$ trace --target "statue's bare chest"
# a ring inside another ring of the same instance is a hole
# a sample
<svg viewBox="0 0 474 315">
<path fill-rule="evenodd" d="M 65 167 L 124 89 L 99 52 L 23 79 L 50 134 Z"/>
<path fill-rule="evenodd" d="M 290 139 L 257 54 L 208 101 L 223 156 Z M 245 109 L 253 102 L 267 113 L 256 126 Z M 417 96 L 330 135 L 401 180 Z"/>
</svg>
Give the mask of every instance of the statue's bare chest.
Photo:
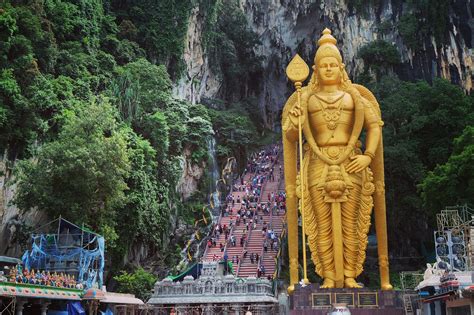
<svg viewBox="0 0 474 315">
<path fill-rule="evenodd" d="M 318 93 L 311 95 L 308 101 L 308 113 L 313 114 L 319 112 L 329 111 L 332 112 L 340 110 L 350 112 L 354 110 L 354 104 L 351 96 L 347 93 L 340 91 L 342 92 L 332 94 Z"/>
<path fill-rule="evenodd" d="M 354 113 L 354 103 L 350 94 L 341 91 L 341 92 L 332 94 L 326 93 L 318 93 L 311 96 L 308 101 L 308 110 L 311 123 L 322 126 L 326 125 L 328 129 L 335 129 L 337 125 L 342 123 L 346 126 L 352 122 Z"/>
</svg>

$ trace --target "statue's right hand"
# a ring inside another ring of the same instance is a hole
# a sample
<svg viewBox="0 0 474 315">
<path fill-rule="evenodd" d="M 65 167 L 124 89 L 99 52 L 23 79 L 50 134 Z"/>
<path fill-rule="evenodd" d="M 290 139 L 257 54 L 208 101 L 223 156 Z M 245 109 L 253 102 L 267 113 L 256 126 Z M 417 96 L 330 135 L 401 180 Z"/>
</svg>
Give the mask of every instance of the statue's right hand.
<svg viewBox="0 0 474 315">
<path fill-rule="evenodd" d="M 301 106 L 299 104 L 295 104 L 293 108 L 290 111 L 290 115 L 294 116 L 295 117 L 303 116 L 303 112 Z"/>
<path fill-rule="evenodd" d="M 300 105 L 296 103 L 293 107 L 289 112 L 289 119 L 292 125 L 293 125 L 296 129 L 300 122 L 303 123 L 304 121 L 304 112 Z"/>
<path fill-rule="evenodd" d="M 305 90 L 303 87 L 303 91 L 301 94 L 300 102 L 299 102 L 295 91 L 285 105 L 285 111 L 288 105 L 288 111 L 284 114 L 287 118 L 282 129 L 286 130 L 290 130 L 297 129 L 299 124 L 303 124 L 305 122 L 306 110 L 305 106 L 307 103 L 309 95 Z"/>
</svg>

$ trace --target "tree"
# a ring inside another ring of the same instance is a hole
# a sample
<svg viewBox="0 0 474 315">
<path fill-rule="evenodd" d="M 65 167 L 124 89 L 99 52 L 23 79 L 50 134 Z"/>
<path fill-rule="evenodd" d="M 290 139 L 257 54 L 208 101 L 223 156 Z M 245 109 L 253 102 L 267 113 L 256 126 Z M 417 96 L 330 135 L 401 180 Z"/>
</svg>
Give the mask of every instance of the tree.
<svg viewBox="0 0 474 315">
<path fill-rule="evenodd" d="M 119 275 L 113 278 L 119 283 L 119 292 L 126 293 L 131 293 L 136 295 L 140 300 L 146 301 L 150 298 L 153 287 L 157 279 L 153 274 L 146 272 L 143 268 L 139 267 L 132 273 L 128 273 L 124 271 Z"/>
<path fill-rule="evenodd" d="M 465 126 L 472 122 L 473 116 L 473 106 L 472 99 L 464 94 L 461 89 L 445 80 L 435 79 L 432 86 L 423 81 L 414 83 L 406 82 L 384 76 L 372 87 L 380 103 L 384 125 L 383 131 L 384 139 L 385 167 L 387 208 L 391 248 L 400 255 L 413 255 L 412 251 L 414 247 L 420 250 L 422 242 L 431 240 L 427 237 L 429 229 L 435 227 L 435 213 L 423 206 L 423 201 L 418 190 L 418 186 L 424 179 L 428 172 L 433 170 L 437 164 L 445 163 L 453 149 L 452 139 L 461 134 Z M 408 221 L 424 222 L 417 225 L 403 224 Z M 395 241 L 403 238 L 406 239 L 408 234 L 410 240 L 402 243 Z"/>
<path fill-rule="evenodd" d="M 127 188 L 126 182 L 130 169 L 130 163 L 127 151 L 127 140 L 126 135 L 117 122 L 117 115 L 112 106 L 105 100 L 99 98 L 74 109 L 64 111 L 64 124 L 57 139 L 42 145 L 38 149 L 34 160 L 24 160 L 19 162 L 17 166 L 18 191 L 15 201 L 21 209 L 25 210 L 33 208 L 43 211 L 54 217 L 61 215 L 78 224 L 84 223 L 101 232 L 113 232 L 114 222 L 117 207 L 124 203 L 124 192 Z"/>
<path fill-rule="evenodd" d="M 156 249 L 162 249 L 164 234 L 169 228 L 167 224 L 170 215 L 167 202 L 168 188 L 164 183 L 158 182 L 156 174 L 157 165 L 156 160 L 156 152 L 149 142 L 133 132 L 129 129 L 128 136 L 128 152 L 132 171 L 126 181 L 128 188 L 125 192 L 125 201 L 117 210 L 117 230 L 120 231 L 119 236 L 118 244 L 120 244 L 118 250 L 122 256 L 132 246 L 137 243 L 148 243 L 152 247 Z"/>
<path fill-rule="evenodd" d="M 474 205 L 474 124 L 466 127 L 461 135 L 454 139 L 454 148 L 452 153 L 447 162 L 437 166 L 432 172 L 431 170 L 420 185 L 421 193 L 423 200 L 424 207 L 433 213 L 437 213 L 446 206 L 462 204 Z"/>
<path fill-rule="evenodd" d="M 171 81 L 165 67 L 161 65 L 154 65 L 147 60 L 142 58 L 136 61 L 126 64 L 123 68 L 119 69 L 119 75 L 118 80 L 131 80 L 128 85 L 122 84 L 125 87 L 131 86 L 138 91 L 134 92 L 138 94 L 139 102 L 136 106 L 139 106 L 140 110 L 145 113 L 153 113 L 158 108 L 163 108 L 163 102 L 166 101 L 171 92 Z"/>
<path fill-rule="evenodd" d="M 227 154 L 218 156 L 219 159 L 224 159 L 230 156 L 234 156 L 242 163 L 245 159 L 251 148 L 259 145 L 259 141 L 255 136 L 257 132 L 256 128 L 246 111 L 241 109 L 234 108 L 226 111 L 209 110 L 209 114 L 211 118 L 217 139 L 219 144 L 218 153 Z"/>
<path fill-rule="evenodd" d="M 359 56 L 364 60 L 365 70 L 366 73 L 370 68 L 375 71 L 377 79 L 382 75 L 380 74 L 387 72 L 387 70 L 393 70 L 393 67 L 399 64 L 401 61 L 400 53 L 398 51 L 395 45 L 389 43 L 383 40 L 376 40 L 363 46 L 359 52 Z"/>
<path fill-rule="evenodd" d="M 117 16 L 122 31 L 119 35 L 130 39 L 130 32 L 123 32 L 126 24 L 130 27 L 137 29 L 131 32 L 138 34 L 135 37 L 140 46 L 145 49 L 148 59 L 155 63 L 166 64 L 169 72 L 172 78 L 177 78 L 183 68 L 182 55 L 184 51 L 185 40 L 189 16 L 191 12 L 193 1 L 188 0 L 176 1 L 170 0 L 152 1 L 146 0 L 134 1 L 112 0 L 111 5 Z"/>
</svg>

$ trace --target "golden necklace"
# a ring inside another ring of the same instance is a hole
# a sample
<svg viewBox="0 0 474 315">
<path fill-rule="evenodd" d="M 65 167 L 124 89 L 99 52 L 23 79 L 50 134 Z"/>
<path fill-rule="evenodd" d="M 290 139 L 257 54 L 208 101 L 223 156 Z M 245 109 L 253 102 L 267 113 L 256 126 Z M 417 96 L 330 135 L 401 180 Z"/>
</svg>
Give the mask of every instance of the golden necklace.
<svg viewBox="0 0 474 315">
<path fill-rule="evenodd" d="M 332 130 L 336 129 L 337 125 L 337 122 L 340 118 L 343 106 L 342 105 L 343 97 L 346 93 L 342 93 L 340 96 L 333 99 L 330 96 L 327 100 L 317 95 L 315 96 L 319 99 L 324 120 L 326 121 L 329 129 Z"/>
</svg>

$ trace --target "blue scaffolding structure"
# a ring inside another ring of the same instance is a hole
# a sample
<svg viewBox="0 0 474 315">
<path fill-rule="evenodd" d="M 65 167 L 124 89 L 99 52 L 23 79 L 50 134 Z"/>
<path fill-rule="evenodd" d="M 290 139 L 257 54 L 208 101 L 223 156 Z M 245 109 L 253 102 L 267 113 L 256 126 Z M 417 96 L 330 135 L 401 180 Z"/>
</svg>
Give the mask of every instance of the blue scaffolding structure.
<svg viewBox="0 0 474 315">
<path fill-rule="evenodd" d="M 77 283 L 82 283 L 85 289 L 92 288 L 101 288 L 103 283 L 103 273 L 105 262 L 104 254 L 105 250 L 105 240 L 102 236 L 70 222 L 60 217 L 59 218 L 41 227 L 31 235 L 31 249 L 26 251 L 23 255 L 22 260 L 26 269 L 44 270 L 51 273 L 62 273 L 73 276 L 77 279 Z"/>
</svg>

